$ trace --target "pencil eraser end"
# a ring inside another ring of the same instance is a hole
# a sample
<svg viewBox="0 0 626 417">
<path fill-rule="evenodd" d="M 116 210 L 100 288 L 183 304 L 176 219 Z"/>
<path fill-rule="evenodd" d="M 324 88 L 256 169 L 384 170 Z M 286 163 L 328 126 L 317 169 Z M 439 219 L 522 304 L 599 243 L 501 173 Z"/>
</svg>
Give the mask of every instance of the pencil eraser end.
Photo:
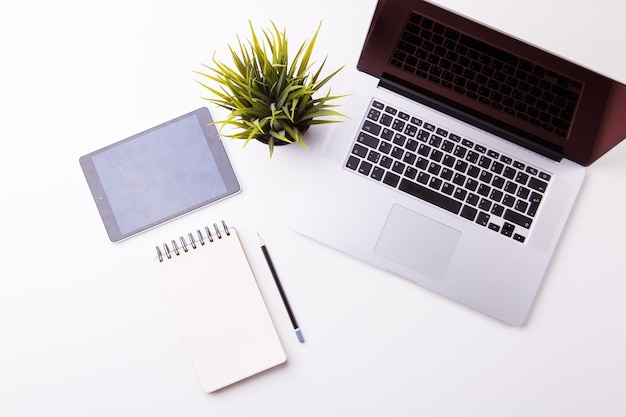
<svg viewBox="0 0 626 417">
<path fill-rule="evenodd" d="M 301 329 L 296 329 L 295 331 L 299 342 L 302 343 L 304 343 L 304 339 L 301 331 L 299 330 Z"/>
</svg>

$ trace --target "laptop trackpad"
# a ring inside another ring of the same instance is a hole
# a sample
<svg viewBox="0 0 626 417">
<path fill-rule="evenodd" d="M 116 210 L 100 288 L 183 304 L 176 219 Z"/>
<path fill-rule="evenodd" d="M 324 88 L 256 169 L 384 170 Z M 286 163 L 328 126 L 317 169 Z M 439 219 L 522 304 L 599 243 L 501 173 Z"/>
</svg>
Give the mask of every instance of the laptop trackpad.
<svg viewBox="0 0 626 417">
<path fill-rule="evenodd" d="M 375 248 L 375 253 L 406 267 L 438 280 L 442 279 L 452 258 L 461 235 L 461 232 L 401 206 L 395 204 L 391 210 Z"/>
</svg>

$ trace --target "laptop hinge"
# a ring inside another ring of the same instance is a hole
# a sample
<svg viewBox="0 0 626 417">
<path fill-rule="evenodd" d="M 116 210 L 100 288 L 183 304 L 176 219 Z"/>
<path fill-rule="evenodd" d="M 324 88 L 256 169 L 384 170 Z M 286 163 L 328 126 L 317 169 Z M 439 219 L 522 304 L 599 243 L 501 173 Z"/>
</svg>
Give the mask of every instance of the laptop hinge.
<svg viewBox="0 0 626 417">
<path fill-rule="evenodd" d="M 538 143 L 542 139 L 536 138 L 533 140 L 516 133 L 467 111 L 450 103 L 446 103 L 443 98 L 439 99 L 420 91 L 417 86 L 406 86 L 397 81 L 393 81 L 384 77 L 380 79 L 378 86 L 387 89 L 458 119 L 510 141 L 518 145 L 556 161 L 560 161 L 563 157 L 563 152 L 557 149 Z"/>
</svg>

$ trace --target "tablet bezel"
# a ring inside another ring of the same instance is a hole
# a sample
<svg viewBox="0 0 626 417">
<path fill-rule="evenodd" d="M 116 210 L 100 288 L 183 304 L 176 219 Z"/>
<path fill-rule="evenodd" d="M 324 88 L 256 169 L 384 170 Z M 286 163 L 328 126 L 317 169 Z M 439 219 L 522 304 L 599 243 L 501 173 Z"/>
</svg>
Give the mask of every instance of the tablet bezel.
<svg viewBox="0 0 626 417">
<path fill-rule="evenodd" d="M 241 188 L 225 149 L 214 124 L 209 111 L 205 106 L 117 142 L 83 156 L 78 159 L 109 237 L 112 242 L 118 242 L 159 225 L 240 192 Z M 164 128 L 190 117 L 195 117 L 201 127 L 208 149 L 214 160 L 221 179 L 225 188 L 224 192 L 215 194 L 199 203 L 186 207 L 182 210 L 164 216 L 155 221 L 150 221 L 130 231 L 122 232 L 118 224 L 114 210 L 111 205 L 97 169 L 94 160 L 96 156 L 110 151 L 131 141 L 140 139 L 145 135 Z"/>
</svg>

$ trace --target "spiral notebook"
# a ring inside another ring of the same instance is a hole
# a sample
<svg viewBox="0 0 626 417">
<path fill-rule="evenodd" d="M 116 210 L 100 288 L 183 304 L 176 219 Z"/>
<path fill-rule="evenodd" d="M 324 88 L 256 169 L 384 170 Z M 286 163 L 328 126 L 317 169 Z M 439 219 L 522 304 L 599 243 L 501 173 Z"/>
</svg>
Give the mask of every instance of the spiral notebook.
<svg viewBox="0 0 626 417">
<path fill-rule="evenodd" d="M 203 390 L 209 393 L 286 362 L 286 356 L 236 230 L 229 227 L 222 221 L 221 228 L 216 224 L 170 242 L 156 247 L 155 270 Z"/>
</svg>

